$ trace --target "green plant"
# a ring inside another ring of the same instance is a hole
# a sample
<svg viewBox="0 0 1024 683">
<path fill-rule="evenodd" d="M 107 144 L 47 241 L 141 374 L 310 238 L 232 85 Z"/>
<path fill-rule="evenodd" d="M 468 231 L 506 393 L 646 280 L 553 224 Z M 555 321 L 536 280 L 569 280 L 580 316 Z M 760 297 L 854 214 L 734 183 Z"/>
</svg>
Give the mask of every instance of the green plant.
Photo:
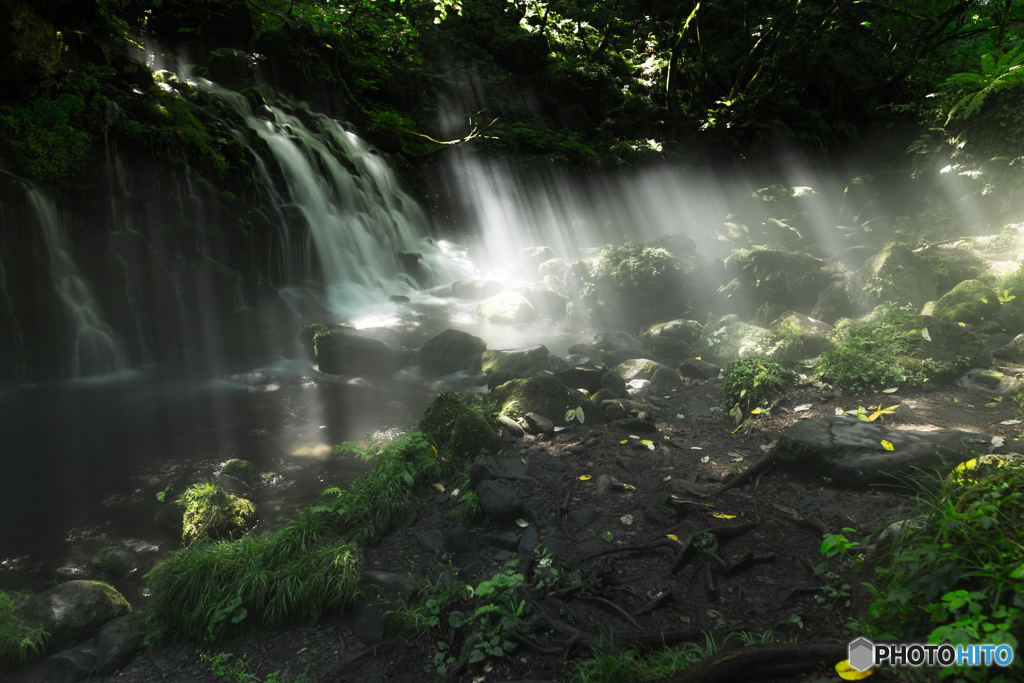
<svg viewBox="0 0 1024 683">
<path fill-rule="evenodd" d="M 947 91 L 955 101 L 949 108 L 946 124 L 950 123 L 959 112 L 964 120 L 979 110 L 987 97 L 1008 88 L 1024 86 L 1024 70 L 1020 67 L 1024 59 L 1024 44 L 1005 52 L 1002 56 L 990 54 L 982 54 L 980 58 L 981 71 L 960 73 L 950 75 L 943 84 L 943 89 Z"/>
<path fill-rule="evenodd" d="M 956 643 L 1001 642 L 1016 647 L 1024 620 L 1024 540 L 1019 521 L 1024 512 L 1024 466 L 1013 462 L 993 467 L 979 460 L 979 464 L 949 477 L 920 474 L 903 482 L 917 493 L 914 528 L 896 536 L 884 552 L 884 559 L 873 558 L 875 599 L 862 626 L 866 635 L 880 639 L 927 637 L 931 643 L 949 640 Z M 942 674 L 984 680 L 984 670 L 950 669 Z M 1021 671 L 1014 667 L 1009 673 L 1019 677 Z"/>
<path fill-rule="evenodd" d="M 0 665 L 9 665 L 30 660 L 42 655 L 44 646 L 50 636 L 42 625 L 31 626 L 23 623 L 18 619 L 15 609 L 18 603 L 29 596 L 16 592 L 0 591 Z"/>
<path fill-rule="evenodd" d="M 1003 289 L 1001 293 L 998 293 L 998 297 L 1001 304 L 1006 304 L 1015 299 L 1017 297 L 1012 294 L 1013 288 L 1011 287 L 1009 288 Z"/>
<path fill-rule="evenodd" d="M 303 672 L 293 675 L 287 670 L 279 670 L 268 673 L 262 679 L 257 675 L 250 672 L 248 659 L 244 655 L 233 662 L 235 656 L 230 653 L 224 652 L 211 655 L 204 652 L 200 654 L 200 659 L 215 676 L 229 679 L 237 683 L 306 683 L 309 679 L 309 673 L 313 666 L 307 663 Z M 305 659 L 300 657 L 300 663 L 305 663 Z"/>
<path fill-rule="evenodd" d="M 625 683 L 633 681 L 650 681 L 668 678 L 679 671 L 719 654 L 720 647 L 709 633 L 705 633 L 704 643 L 684 643 L 679 646 L 660 648 L 650 651 L 627 650 L 619 653 L 612 647 L 603 647 L 595 648 L 593 657 L 577 664 L 572 677 L 568 679 L 570 683 Z"/>
<path fill-rule="evenodd" d="M 740 410 L 747 411 L 767 404 L 772 397 L 794 383 L 795 379 L 793 373 L 781 366 L 778 362 L 765 358 L 750 358 L 733 361 L 724 370 L 723 400 L 722 407 L 723 412 L 731 412 L 738 406 Z"/>
<path fill-rule="evenodd" d="M 789 616 L 788 621 L 793 624 L 797 626 L 802 630 L 804 626 L 802 619 L 800 615 L 794 613 Z"/>
<path fill-rule="evenodd" d="M 159 502 L 164 502 L 167 495 L 171 490 L 172 486 L 167 486 L 164 490 L 156 493 L 156 497 Z"/>
</svg>

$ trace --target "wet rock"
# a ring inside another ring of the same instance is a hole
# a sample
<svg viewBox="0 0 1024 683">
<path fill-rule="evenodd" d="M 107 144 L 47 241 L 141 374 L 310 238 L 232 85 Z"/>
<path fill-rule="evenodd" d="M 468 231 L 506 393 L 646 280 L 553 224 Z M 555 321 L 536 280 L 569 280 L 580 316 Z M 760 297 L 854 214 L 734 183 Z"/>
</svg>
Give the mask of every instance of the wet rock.
<svg viewBox="0 0 1024 683">
<path fill-rule="evenodd" d="M 736 251 L 727 258 L 724 265 L 726 276 L 733 279 L 722 289 L 733 310 L 746 320 L 753 319 L 760 325 L 766 325 L 786 310 L 809 313 L 815 304 L 818 294 L 829 285 L 834 275 L 841 272 L 839 268 L 827 262 L 807 254 L 775 249 L 756 249 L 751 251 Z"/>
<path fill-rule="evenodd" d="M 540 537 L 540 533 L 536 524 L 530 524 L 525 530 L 521 538 L 517 547 L 518 554 L 522 556 L 536 548 L 539 543 Z"/>
<path fill-rule="evenodd" d="M 893 474 L 909 472 L 916 468 L 927 470 L 948 468 L 964 461 L 963 451 L 969 452 L 974 441 L 988 441 L 987 437 L 953 430 L 940 430 L 935 432 L 903 431 L 845 416 L 803 419 L 783 431 L 777 447 L 776 460 L 780 468 L 796 475 L 814 478 L 828 477 L 836 487 L 860 487 L 882 483 L 891 483 Z M 891 445 L 893 450 L 888 450 L 883 441 Z"/>
<path fill-rule="evenodd" d="M 500 293 L 503 289 L 502 285 L 495 281 L 482 281 L 469 278 L 465 278 L 452 284 L 452 296 L 456 298 L 472 300 L 483 300 L 494 296 Z"/>
<path fill-rule="evenodd" d="M 1024 361 L 1024 334 L 1019 334 L 1004 345 L 994 350 L 992 353 L 996 357 L 1009 359 L 1015 362 L 1019 362 Z"/>
<path fill-rule="evenodd" d="M 476 490 L 480 505 L 483 512 L 490 520 L 498 524 L 509 523 L 522 516 L 523 510 L 523 502 L 518 493 L 506 485 L 495 481 L 485 480 L 480 483 Z"/>
<path fill-rule="evenodd" d="M 667 491 L 671 494 L 682 496 L 686 494 L 700 496 L 705 496 L 709 494 L 708 488 L 696 482 L 697 477 L 696 473 L 692 473 L 685 478 L 674 478 L 666 484 Z"/>
<path fill-rule="evenodd" d="M 612 351 L 605 351 L 601 352 L 600 357 L 601 362 L 611 368 L 631 360 L 643 358 L 646 354 L 644 351 L 636 350 L 616 350 Z"/>
<path fill-rule="evenodd" d="M 474 316 L 491 323 L 514 325 L 532 322 L 537 316 L 537 312 L 527 299 L 520 294 L 513 292 L 502 292 L 502 293 L 479 302 L 474 309 Z"/>
<path fill-rule="evenodd" d="M 774 333 L 765 328 L 743 322 L 733 322 L 723 326 L 716 326 L 715 330 L 708 334 L 708 325 L 705 329 L 705 336 L 691 347 L 694 355 L 713 363 L 723 366 L 739 358 L 750 358 L 770 355 L 778 340 Z"/>
<path fill-rule="evenodd" d="M 458 394 L 450 392 L 441 392 L 427 410 L 420 424 L 421 430 L 430 437 L 437 448 L 467 459 L 483 452 L 498 453 L 509 445 L 497 436 L 489 423 L 466 404 L 466 399 Z"/>
<path fill-rule="evenodd" d="M 672 369 L 667 367 L 663 367 L 657 369 L 651 379 L 651 384 L 655 386 L 666 388 L 681 387 L 683 383 L 678 373 Z"/>
<path fill-rule="evenodd" d="M 607 418 L 613 421 L 618 421 L 628 418 L 628 413 L 623 405 L 623 401 L 619 399 L 603 401 L 600 405 Z"/>
<path fill-rule="evenodd" d="M 547 418 L 534 412 L 530 412 L 525 414 L 524 418 L 532 434 L 543 434 L 550 435 L 554 433 L 554 423 Z"/>
<path fill-rule="evenodd" d="M 584 390 L 593 395 L 600 391 L 602 387 L 602 379 L 606 373 L 595 368 L 579 367 L 573 367 L 554 374 L 556 378 L 569 388 Z"/>
<path fill-rule="evenodd" d="M 181 535 L 183 540 L 190 543 L 200 536 L 215 538 L 252 526 L 258 517 L 258 506 L 246 499 L 229 493 L 217 484 L 197 484 L 179 495 L 166 504 L 156 516 L 155 521 L 162 528 L 172 533 Z"/>
<path fill-rule="evenodd" d="M 58 653 L 47 658 L 47 683 L 72 683 L 89 677 L 96 667 L 97 659 L 94 653 L 84 649 L 73 649 Z"/>
<path fill-rule="evenodd" d="M 426 371 L 440 375 L 447 375 L 462 370 L 473 370 L 474 363 L 487 347 L 487 342 L 480 338 L 465 332 L 453 329 L 448 329 L 424 343 L 419 352 L 419 360 L 421 365 Z"/>
<path fill-rule="evenodd" d="M 237 459 L 231 459 L 226 462 L 222 471 L 223 475 L 234 477 L 250 487 L 254 487 L 273 476 L 271 473 L 261 473 L 255 465 L 247 460 Z"/>
<path fill-rule="evenodd" d="M 679 366 L 679 373 L 684 377 L 700 380 L 707 380 L 717 378 L 722 369 L 718 366 L 699 359 L 688 359 Z"/>
<path fill-rule="evenodd" d="M 210 79 L 227 88 L 234 90 L 240 90 L 255 86 L 257 80 L 256 73 L 257 69 L 256 60 L 249 54 L 241 50 L 225 48 L 218 48 L 210 52 L 208 58 L 208 66 Z"/>
<path fill-rule="evenodd" d="M 967 280 L 958 284 L 951 290 L 942 296 L 936 303 L 932 313 L 934 317 L 954 323 L 964 322 L 970 324 L 976 324 L 985 319 L 995 315 L 999 310 L 1001 305 L 995 292 L 987 285 L 977 280 Z"/>
<path fill-rule="evenodd" d="M 516 421 L 505 415 L 499 415 L 498 421 L 502 428 L 510 434 L 514 438 L 522 438 L 525 434 L 524 430 Z"/>
<path fill-rule="evenodd" d="M 106 623 L 97 635 L 97 644 L 96 667 L 98 672 L 106 674 L 122 668 L 129 662 L 143 642 L 144 631 L 138 615 L 127 615 Z"/>
<path fill-rule="evenodd" d="M 124 576 L 135 570 L 138 566 L 139 559 L 137 553 L 130 549 L 121 547 L 108 547 L 97 552 L 91 559 L 91 564 L 99 570 L 109 574 Z"/>
<path fill-rule="evenodd" d="M 625 381 L 621 376 L 615 373 L 607 372 L 602 376 L 601 383 L 601 388 L 610 391 L 620 398 L 624 398 L 628 396 Z"/>
<path fill-rule="evenodd" d="M 610 493 L 616 489 L 621 490 L 621 482 L 617 479 L 608 475 L 600 475 L 596 482 L 596 488 L 598 495 L 605 495 Z"/>
<path fill-rule="evenodd" d="M 403 252 L 397 252 L 396 254 L 403 269 L 421 288 L 428 284 L 428 277 L 422 263 L 423 257 L 421 253 Z"/>
<path fill-rule="evenodd" d="M 407 303 L 412 300 L 407 296 L 401 295 L 389 295 L 389 301 L 393 303 Z"/>
<path fill-rule="evenodd" d="M 492 393 L 501 408 L 501 412 L 515 418 L 524 417 L 528 413 L 536 413 L 561 424 L 567 411 L 579 407 L 586 399 L 585 395 L 578 391 L 567 387 L 552 375 L 543 374 L 533 377 L 507 382 L 494 389 Z"/>
<path fill-rule="evenodd" d="M 50 635 L 47 651 L 58 651 L 79 644 L 92 636 L 106 623 L 129 612 L 130 606 L 123 596 L 110 585 L 99 581 L 76 580 L 59 584 L 20 603 L 16 609 L 18 617 L 25 623 L 41 623 Z"/>
<path fill-rule="evenodd" d="M 404 350 L 394 348 L 382 341 L 352 334 L 335 325 L 327 324 L 317 324 L 305 329 L 303 337 L 311 342 L 310 350 L 320 369 L 324 373 L 362 376 L 369 374 L 387 374 L 398 370 L 405 366 L 409 356 Z"/>
<path fill-rule="evenodd" d="M 513 379 L 520 379 L 531 376 L 544 368 L 550 355 L 548 349 L 542 345 L 533 346 L 517 349 L 493 350 L 484 351 L 481 356 L 481 370 L 488 378 L 488 385 L 490 389 Z"/>
</svg>

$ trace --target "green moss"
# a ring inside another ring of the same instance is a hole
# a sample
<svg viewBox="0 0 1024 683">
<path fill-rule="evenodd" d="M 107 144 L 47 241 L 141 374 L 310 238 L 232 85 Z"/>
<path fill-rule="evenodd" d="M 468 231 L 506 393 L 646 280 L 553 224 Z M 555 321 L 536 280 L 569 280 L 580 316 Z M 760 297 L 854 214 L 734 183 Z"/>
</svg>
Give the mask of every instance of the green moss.
<svg viewBox="0 0 1024 683">
<path fill-rule="evenodd" d="M 221 536 L 252 526 L 258 513 L 258 507 L 249 501 L 229 494 L 215 484 L 203 483 L 191 486 L 166 506 L 158 515 L 158 521 L 163 527 L 176 530 L 180 524 L 182 540 L 190 544 L 204 536 Z"/>
<path fill-rule="evenodd" d="M 958 284 L 939 299 L 931 313 L 934 317 L 951 322 L 962 322 L 975 324 L 996 314 L 999 310 L 1001 304 L 995 292 L 988 286 L 977 280 L 967 280 Z"/>
<path fill-rule="evenodd" d="M 272 480 L 275 475 L 273 472 L 261 472 L 250 462 L 246 460 L 237 459 L 233 459 L 226 462 L 221 473 L 237 478 L 250 486 L 255 486 Z"/>
<path fill-rule="evenodd" d="M 441 392 L 427 410 L 420 424 L 420 428 L 430 443 L 440 451 L 448 454 L 456 462 L 470 463 L 486 451 L 500 451 L 504 444 L 497 437 L 493 421 L 493 413 L 488 409 L 489 405 L 469 395 L 450 392 Z"/>
<path fill-rule="evenodd" d="M 533 412 L 540 414 L 557 423 L 564 422 L 564 416 L 568 410 L 578 408 L 587 398 L 581 391 L 568 388 L 553 375 L 543 374 L 532 378 L 509 381 L 495 388 L 492 393 L 500 412 L 515 419 L 523 417 L 526 413 Z"/>
</svg>

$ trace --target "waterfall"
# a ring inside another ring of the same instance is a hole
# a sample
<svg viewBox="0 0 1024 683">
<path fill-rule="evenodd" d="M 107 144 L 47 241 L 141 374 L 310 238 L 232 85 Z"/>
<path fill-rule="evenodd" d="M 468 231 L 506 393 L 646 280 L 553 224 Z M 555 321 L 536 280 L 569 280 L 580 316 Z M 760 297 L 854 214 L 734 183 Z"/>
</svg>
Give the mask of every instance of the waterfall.
<svg viewBox="0 0 1024 683">
<path fill-rule="evenodd" d="M 72 255 L 72 247 L 66 233 L 66 223 L 53 201 L 35 186 L 28 186 L 26 197 L 36 216 L 46 244 L 51 276 L 55 290 L 68 314 L 74 329 L 74 340 L 71 358 L 71 372 L 75 377 L 109 373 L 127 366 L 126 355 L 112 330 L 103 319 L 102 313 L 88 286 L 79 273 Z"/>
<path fill-rule="evenodd" d="M 266 105 L 256 115 L 247 97 L 198 78 L 199 85 L 224 99 L 266 143 L 281 171 L 286 188 L 279 193 L 261 162 L 256 168 L 278 216 L 299 213 L 308 226 L 332 306 L 337 313 L 347 313 L 367 305 L 384 303 L 389 295 L 409 293 L 426 285 L 456 280 L 439 247 L 429 238 L 428 219 L 413 197 L 405 192 L 387 161 L 355 134 L 345 130 L 336 120 L 316 112 L 302 111 L 300 115 L 279 107 Z M 285 253 L 285 264 L 302 264 L 308 255 Z M 400 257 L 400 253 L 417 254 L 422 258 Z M 245 136 L 236 132 L 237 137 L 245 143 Z"/>
</svg>

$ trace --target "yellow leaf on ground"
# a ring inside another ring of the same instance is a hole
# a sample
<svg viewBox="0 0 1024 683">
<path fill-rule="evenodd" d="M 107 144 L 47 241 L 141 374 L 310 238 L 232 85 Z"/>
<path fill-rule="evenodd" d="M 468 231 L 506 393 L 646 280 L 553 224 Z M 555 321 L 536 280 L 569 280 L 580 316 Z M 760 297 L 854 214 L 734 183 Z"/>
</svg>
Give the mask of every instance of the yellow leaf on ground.
<svg viewBox="0 0 1024 683">
<path fill-rule="evenodd" d="M 712 516 L 717 518 L 724 519 L 732 519 L 736 517 L 735 515 L 730 515 L 722 513 L 713 513 Z"/>
<path fill-rule="evenodd" d="M 578 477 L 579 480 L 584 481 L 591 479 L 591 475 L 586 474 Z"/>
<path fill-rule="evenodd" d="M 677 536 L 673 534 L 667 534 L 666 537 L 674 541 L 678 541 L 679 540 Z"/>
<path fill-rule="evenodd" d="M 444 492 L 445 488 L 443 484 L 438 483 L 434 483 L 433 486 L 436 490 L 443 492 Z"/>
<path fill-rule="evenodd" d="M 873 674 L 873 669 L 868 669 L 864 671 L 860 671 L 853 669 L 848 660 L 843 660 L 835 665 L 836 672 L 843 680 L 861 680 Z"/>
<path fill-rule="evenodd" d="M 883 448 L 887 451 L 893 451 L 894 447 L 892 443 L 886 440 L 883 440 L 880 442 Z"/>
</svg>

